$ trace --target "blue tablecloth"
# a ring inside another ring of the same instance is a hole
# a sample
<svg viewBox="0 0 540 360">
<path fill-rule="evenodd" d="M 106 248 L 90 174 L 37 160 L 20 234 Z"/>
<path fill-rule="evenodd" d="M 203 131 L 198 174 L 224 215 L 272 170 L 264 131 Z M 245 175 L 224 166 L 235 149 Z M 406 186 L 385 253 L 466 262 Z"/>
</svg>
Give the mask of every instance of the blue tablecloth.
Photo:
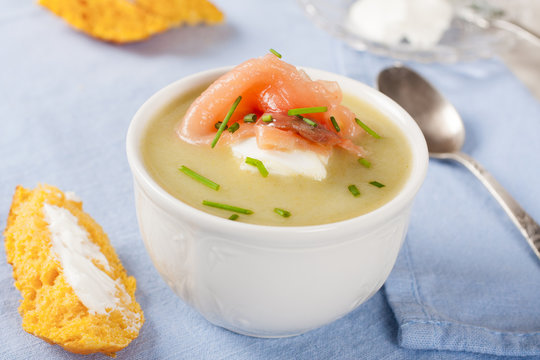
<svg viewBox="0 0 540 360">
<path fill-rule="evenodd" d="M 426 182 L 415 205 L 409 234 L 394 270 L 385 287 L 351 314 L 325 327 L 295 338 L 267 340 L 246 337 L 212 326 L 175 296 L 153 267 L 141 241 L 135 216 L 131 177 L 125 155 L 125 135 L 132 115 L 151 94 L 178 78 L 214 67 L 234 64 L 265 53 L 271 47 L 279 50 L 290 63 L 347 74 L 371 85 L 378 69 L 391 61 L 351 51 L 310 23 L 296 3 L 288 1 L 257 1 L 223 0 L 215 2 L 227 13 L 227 24 L 217 27 L 196 27 L 173 30 L 141 43 L 121 46 L 99 42 L 79 33 L 33 2 L 1 0 L 0 23 L 0 66 L 0 228 L 4 227 L 15 185 L 33 187 L 42 182 L 75 191 L 84 201 L 85 209 L 104 227 L 128 272 L 138 279 L 137 297 L 147 317 L 139 337 L 116 357 L 123 359 L 499 359 L 498 355 L 540 355 L 540 310 L 534 311 L 540 304 L 540 266 L 517 231 L 479 183 L 461 167 L 432 161 Z M 468 132 L 465 150 L 477 158 L 509 189 L 535 218 L 540 219 L 539 155 L 540 106 L 498 61 L 485 61 L 451 66 L 432 65 L 416 66 L 457 105 L 465 120 Z M 3 249 L 0 253 L 0 359 L 106 359 L 105 355 L 77 356 L 23 332 L 17 309 L 20 296 L 14 285 Z M 532 343 L 514 341 L 519 336 L 531 338 Z M 477 328 L 486 329 L 484 337 L 478 336 Z M 493 122 L 493 133 L 485 133 L 486 128 Z M 480 253 L 477 263 L 466 261 Z"/>
</svg>

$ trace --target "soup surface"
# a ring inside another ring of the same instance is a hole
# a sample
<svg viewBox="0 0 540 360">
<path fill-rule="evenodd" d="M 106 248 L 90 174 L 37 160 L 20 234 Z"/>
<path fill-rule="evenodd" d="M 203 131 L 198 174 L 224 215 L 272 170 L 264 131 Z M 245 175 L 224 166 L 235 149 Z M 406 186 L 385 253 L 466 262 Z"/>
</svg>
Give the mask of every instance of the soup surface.
<svg viewBox="0 0 540 360">
<path fill-rule="evenodd" d="M 366 158 L 371 164 L 369 169 L 358 162 L 358 158 L 336 147 L 327 165 L 327 177 L 321 181 L 302 176 L 284 176 L 270 174 L 265 178 L 258 173 L 240 169 L 241 159 L 233 156 L 230 147 L 223 145 L 212 148 L 208 145 L 193 145 L 180 140 L 176 134 L 175 127 L 193 101 L 207 87 L 203 87 L 174 101 L 151 121 L 141 144 L 144 164 L 154 180 L 173 196 L 195 208 L 227 219 L 233 212 L 202 205 L 203 200 L 222 203 L 252 210 L 250 215 L 239 214 L 237 221 L 262 225 L 289 226 L 315 225 L 340 221 L 370 212 L 388 202 L 399 192 L 410 173 L 411 152 L 406 139 L 397 126 L 374 108 L 358 99 L 344 94 L 343 104 L 350 108 L 361 120 L 380 135 L 380 140 L 365 134 L 358 143 L 367 150 Z M 221 189 L 216 191 L 192 179 L 178 169 L 183 165 L 219 184 Z M 291 215 L 285 218 L 274 212 L 275 208 L 287 210 Z M 361 193 L 355 197 L 347 188 L 354 184 Z M 375 181 L 385 186 L 381 187 L 369 184 Z"/>
</svg>

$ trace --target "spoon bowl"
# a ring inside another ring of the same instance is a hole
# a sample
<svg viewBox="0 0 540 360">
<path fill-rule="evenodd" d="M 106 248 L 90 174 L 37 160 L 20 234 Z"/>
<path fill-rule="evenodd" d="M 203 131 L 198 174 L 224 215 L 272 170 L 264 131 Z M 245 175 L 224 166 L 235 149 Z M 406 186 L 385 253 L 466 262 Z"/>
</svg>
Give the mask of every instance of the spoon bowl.
<svg viewBox="0 0 540 360">
<path fill-rule="evenodd" d="M 417 73 L 405 66 L 395 66 L 383 70 L 378 76 L 377 83 L 379 90 L 401 105 L 413 118 L 417 122 L 425 137 L 431 157 L 442 159 L 451 159 L 459 162 L 468 168 L 486 187 L 503 208 L 528 242 L 536 255 L 540 258 L 540 226 L 535 221 L 504 188 L 476 160 L 460 151 L 465 139 L 465 129 L 461 118 L 453 105 L 442 96 L 430 83 Z"/>
<path fill-rule="evenodd" d="M 378 84 L 379 90 L 394 100 L 411 114 L 420 127 L 426 139 L 430 155 L 435 156 L 446 153 L 460 151 L 465 139 L 465 129 L 461 117 L 453 106 L 429 83 L 418 74 L 405 67 L 396 66 L 383 70 L 378 77 Z"/>
</svg>

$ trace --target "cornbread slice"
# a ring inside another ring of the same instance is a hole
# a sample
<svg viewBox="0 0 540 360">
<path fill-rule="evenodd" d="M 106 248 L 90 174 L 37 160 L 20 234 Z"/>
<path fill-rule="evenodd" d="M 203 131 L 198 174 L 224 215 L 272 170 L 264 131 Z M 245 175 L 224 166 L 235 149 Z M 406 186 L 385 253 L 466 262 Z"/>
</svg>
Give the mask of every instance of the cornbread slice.
<svg viewBox="0 0 540 360">
<path fill-rule="evenodd" d="M 164 31 L 170 28 L 186 23 L 192 25 L 200 23 L 215 24 L 223 21 L 223 14 L 212 4 L 206 0 L 120 0 L 39 0 L 39 4 L 47 8 L 75 28 L 101 40 L 117 43 L 125 43 L 143 40 L 153 35 Z"/>
<path fill-rule="evenodd" d="M 224 18 L 223 14 L 217 7 L 207 0 L 161 0 L 157 1 L 153 0 L 135 0 L 136 5 L 156 15 L 158 15 L 169 20 L 173 25 L 179 25 L 186 23 L 189 25 L 195 25 L 200 23 L 213 24 L 217 24 L 222 22 Z"/>
<path fill-rule="evenodd" d="M 7 260 L 12 265 L 16 288 L 20 290 L 23 297 L 19 308 L 23 329 L 32 334 L 74 353 L 86 354 L 98 352 L 113 356 L 137 337 L 144 320 L 142 310 L 135 300 L 136 280 L 128 276 L 102 228 L 82 209 L 82 202 L 69 193 L 65 194 L 54 186 L 42 185 L 33 190 L 28 190 L 20 186 L 16 188 L 4 235 Z"/>
<path fill-rule="evenodd" d="M 39 0 L 39 4 L 47 8 L 54 13 L 62 18 L 73 27 L 94 37 L 102 40 L 119 43 L 124 43 L 142 40 L 147 38 L 152 35 L 165 31 L 170 27 L 170 23 L 167 19 L 151 14 L 136 6 L 132 2 L 125 0 Z"/>
</svg>

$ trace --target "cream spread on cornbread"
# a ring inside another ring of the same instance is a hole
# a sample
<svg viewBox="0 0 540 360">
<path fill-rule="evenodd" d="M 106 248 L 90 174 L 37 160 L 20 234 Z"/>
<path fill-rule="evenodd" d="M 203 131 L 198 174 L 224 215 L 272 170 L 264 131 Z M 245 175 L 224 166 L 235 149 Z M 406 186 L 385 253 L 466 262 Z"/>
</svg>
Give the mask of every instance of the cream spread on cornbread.
<svg viewBox="0 0 540 360">
<path fill-rule="evenodd" d="M 64 193 L 66 200 L 78 202 L 82 202 L 82 201 L 75 192 L 71 191 L 67 191 Z"/>
<path fill-rule="evenodd" d="M 90 241 L 88 232 L 79 225 L 76 217 L 68 209 L 44 203 L 43 208 L 44 218 L 51 233 L 51 251 L 61 264 L 66 280 L 73 289 L 75 293 L 91 314 L 106 314 L 108 309 L 115 309 L 120 299 L 116 294 L 120 291 L 120 298 L 129 298 L 122 286 L 94 263 L 100 264 L 106 271 L 110 271 L 109 263 L 97 245 Z"/>
</svg>

